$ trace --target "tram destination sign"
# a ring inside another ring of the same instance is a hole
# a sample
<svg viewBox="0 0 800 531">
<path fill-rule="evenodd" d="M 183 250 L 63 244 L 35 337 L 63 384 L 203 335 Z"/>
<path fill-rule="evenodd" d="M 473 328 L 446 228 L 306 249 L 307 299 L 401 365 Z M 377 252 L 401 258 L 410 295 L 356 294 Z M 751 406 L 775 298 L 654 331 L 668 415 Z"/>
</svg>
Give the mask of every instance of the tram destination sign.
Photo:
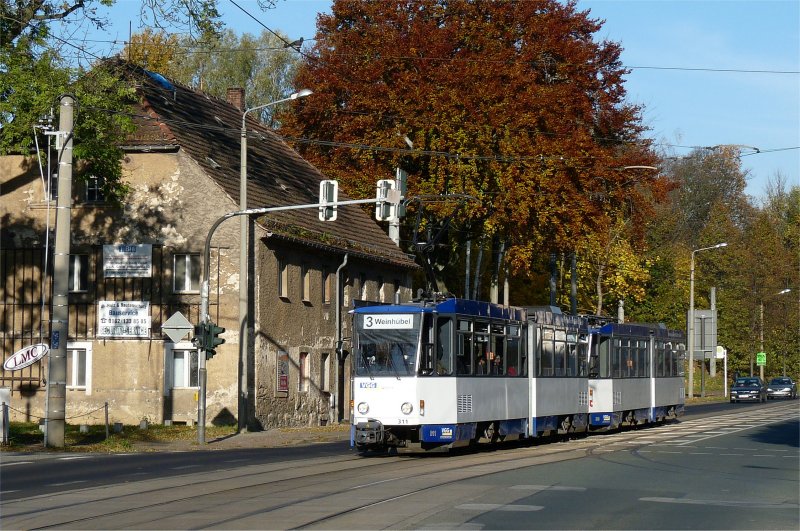
<svg viewBox="0 0 800 531">
<path fill-rule="evenodd" d="M 374 314 L 372 315 L 364 315 L 363 327 L 365 330 L 388 329 L 413 329 L 413 315 L 405 314 Z"/>
</svg>

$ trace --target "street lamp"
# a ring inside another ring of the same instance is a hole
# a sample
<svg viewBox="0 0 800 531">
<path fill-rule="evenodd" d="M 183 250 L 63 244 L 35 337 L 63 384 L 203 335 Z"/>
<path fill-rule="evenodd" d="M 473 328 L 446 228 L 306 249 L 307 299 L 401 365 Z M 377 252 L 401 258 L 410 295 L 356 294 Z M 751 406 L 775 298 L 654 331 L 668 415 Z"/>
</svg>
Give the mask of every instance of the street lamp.
<svg viewBox="0 0 800 531">
<path fill-rule="evenodd" d="M 688 383 L 687 396 L 693 397 L 694 357 L 694 303 L 694 283 L 695 261 L 695 255 L 697 252 L 725 247 L 728 243 L 720 243 L 713 246 L 693 250 L 691 254 L 690 281 L 690 301 L 688 325 L 688 338 L 689 360 L 689 379 Z"/>
<path fill-rule="evenodd" d="M 764 352 L 763 322 L 764 318 L 764 296 L 760 300 L 759 334 L 760 348 L 760 352 Z M 791 288 L 786 288 L 767 298 L 770 298 L 791 292 Z M 760 365 L 760 378 L 764 380 L 764 365 Z M 784 356 L 784 361 L 783 374 L 785 377 L 785 353 Z M 750 374 L 752 377 L 752 356 L 751 359 L 751 367 Z"/>
<path fill-rule="evenodd" d="M 240 381 L 238 422 L 239 430 L 246 429 L 247 423 L 247 408 L 249 404 L 247 351 L 250 337 L 247 317 L 249 301 L 248 280 L 248 225 L 250 221 L 248 216 L 241 216 L 240 221 L 240 267 L 239 290 L 239 334 L 240 342 L 239 365 Z M 239 207 L 242 211 L 247 209 L 247 141 L 246 118 L 248 113 L 311 95 L 312 91 L 308 89 L 303 89 L 285 98 L 245 110 L 242 115 L 240 150 L 240 184 Z"/>
</svg>

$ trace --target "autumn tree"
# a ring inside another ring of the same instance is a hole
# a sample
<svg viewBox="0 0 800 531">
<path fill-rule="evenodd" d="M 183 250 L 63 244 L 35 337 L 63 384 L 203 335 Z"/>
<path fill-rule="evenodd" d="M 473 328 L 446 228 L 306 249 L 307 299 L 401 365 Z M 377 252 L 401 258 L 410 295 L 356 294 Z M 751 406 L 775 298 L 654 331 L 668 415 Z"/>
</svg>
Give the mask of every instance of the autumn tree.
<svg viewBox="0 0 800 531">
<path fill-rule="evenodd" d="M 319 17 L 316 44 L 299 69 L 295 85 L 312 88 L 316 93 L 284 119 L 284 134 L 301 139 L 300 151 L 354 197 L 373 196 L 376 179 L 392 177 L 398 165 L 408 170 L 410 195 L 462 193 L 478 199 L 461 212 L 450 233 L 451 255 L 459 253 L 467 241 L 484 242 L 489 257 L 501 242 L 513 271 L 524 276 L 541 255 L 574 250 L 581 241 L 598 230 L 606 231 L 613 223 L 615 210 L 600 205 L 595 196 L 602 191 L 609 205 L 636 204 L 656 176 L 643 176 L 637 188 L 626 186 L 625 166 L 653 164 L 655 158 L 641 141 L 640 109 L 626 103 L 619 45 L 592 39 L 602 26 L 573 3 L 550 0 L 493 2 L 439 0 L 401 1 L 341 1 L 334 1 L 331 14 Z M 442 217 L 451 211 L 450 206 L 427 207 Z"/>
</svg>

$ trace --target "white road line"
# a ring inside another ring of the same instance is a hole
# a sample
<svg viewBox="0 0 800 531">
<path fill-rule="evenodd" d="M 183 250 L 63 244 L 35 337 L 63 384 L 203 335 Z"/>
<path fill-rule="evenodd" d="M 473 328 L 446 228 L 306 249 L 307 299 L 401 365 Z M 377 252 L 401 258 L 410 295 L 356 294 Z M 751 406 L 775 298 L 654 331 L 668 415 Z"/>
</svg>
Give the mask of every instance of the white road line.
<svg viewBox="0 0 800 531">
<path fill-rule="evenodd" d="M 475 504 L 464 504 L 454 507 L 457 509 L 471 511 L 478 511 L 482 512 L 493 511 L 520 512 L 529 512 L 538 511 L 544 509 L 544 506 L 528 505 L 518 505 L 488 504 L 481 504 L 477 503 Z"/>
<path fill-rule="evenodd" d="M 554 485 L 553 486 L 543 485 L 515 485 L 510 487 L 510 489 L 519 490 L 532 490 L 541 491 L 548 490 L 557 491 L 576 492 L 574 491 L 582 492 L 588 490 L 583 487 L 574 487 Z"/>
<path fill-rule="evenodd" d="M 186 466 L 172 467 L 171 470 L 181 470 L 193 468 L 198 468 L 202 465 L 184 465 Z"/>
<path fill-rule="evenodd" d="M 70 456 L 66 457 L 61 457 L 56 459 L 58 460 L 62 460 L 67 461 L 73 460 L 88 459 L 93 457 L 91 456 Z"/>
<path fill-rule="evenodd" d="M 798 509 L 800 506 L 796 503 L 778 503 L 762 502 L 740 501 L 716 500 L 702 500 L 678 498 L 660 497 L 646 497 L 638 499 L 641 501 L 663 503 L 695 505 L 704 505 L 728 507 L 759 508 L 782 509 Z"/>
<path fill-rule="evenodd" d="M 33 461 L 18 461 L 20 462 L 4 463 L 0 463 L 0 467 L 5 467 L 18 465 L 29 464 L 33 463 Z"/>
<path fill-rule="evenodd" d="M 366 487 L 384 483 L 397 480 L 400 478 L 390 478 L 392 479 L 388 479 L 369 483 L 355 486 L 350 488 L 349 490 L 354 490 Z"/>
<path fill-rule="evenodd" d="M 86 480 L 77 480 L 73 481 L 58 483 L 47 484 L 46 486 L 49 487 L 58 487 L 83 483 L 86 483 Z"/>
</svg>

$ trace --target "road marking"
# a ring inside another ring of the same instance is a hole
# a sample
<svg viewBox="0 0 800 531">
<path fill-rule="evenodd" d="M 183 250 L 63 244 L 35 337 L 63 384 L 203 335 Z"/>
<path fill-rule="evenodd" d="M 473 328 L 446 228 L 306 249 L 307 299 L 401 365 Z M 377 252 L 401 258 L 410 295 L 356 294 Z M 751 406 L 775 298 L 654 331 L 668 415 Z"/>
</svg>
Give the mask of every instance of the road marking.
<svg viewBox="0 0 800 531">
<path fill-rule="evenodd" d="M 30 464 L 34 462 L 32 461 L 18 461 L 20 462 L 4 463 L 0 464 L 0 466 L 5 467 L 17 465 Z"/>
<path fill-rule="evenodd" d="M 375 485 L 397 480 L 400 478 L 390 478 L 392 479 L 388 479 L 369 483 L 355 486 L 350 488 L 349 490 L 353 490 L 362 488 Z"/>
<path fill-rule="evenodd" d="M 583 487 L 574 487 L 554 485 L 553 486 L 543 485 L 515 485 L 510 487 L 511 489 L 520 490 L 528 490 L 544 491 L 546 490 L 559 491 L 576 492 L 574 491 L 582 492 L 588 490 Z"/>
<path fill-rule="evenodd" d="M 5 491 L 0 491 L 0 495 L 4 495 L 16 492 L 18 492 L 21 490 L 3 490 Z"/>
<path fill-rule="evenodd" d="M 639 501 L 644 501 L 660 503 L 686 504 L 689 505 L 704 505 L 730 507 L 761 508 L 770 508 L 799 509 L 800 505 L 796 503 L 777 503 L 761 502 L 739 501 L 717 500 L 700 500 L 679 498 L 657 497 L 647 497 L 645 498 L 640 498 Z"/>
<path fill-rule="evenodd" d="M 88 459 L 92 457 L 93 456 L 71 456 L 67 457 L 61 457 L 56 460 L 61 460 L 68 461 L 73 460 Z"/>
<path fill-rule="evenodd" d="M 188 465 L 176 467 L 171 468 L 171 470 L 181 470 L 193 468 L 197 468 L 201 466 L 202 465 L 198 465 L 194 464 L 196 465 Z"/>
<path fill-rule="evenodd" d="M 454 507 L 457 509 L 472 511 L 479 511 L 483 512 L 488 511 L 523 512 L 529 512 L 538 511 L 544 509 L 544 506 L 528 505 L 515 505 L 493 504 L 464 504 Z"/>
<path fill-rule="evenodd" d="M 77 480 L 73 481 L 58 483 L 54 483 L 46 485 L 48 487 L 59 487 L 63 486 L 77 484 L 84 483 L 88 482 L 85 480 Z"/>
</svg>

